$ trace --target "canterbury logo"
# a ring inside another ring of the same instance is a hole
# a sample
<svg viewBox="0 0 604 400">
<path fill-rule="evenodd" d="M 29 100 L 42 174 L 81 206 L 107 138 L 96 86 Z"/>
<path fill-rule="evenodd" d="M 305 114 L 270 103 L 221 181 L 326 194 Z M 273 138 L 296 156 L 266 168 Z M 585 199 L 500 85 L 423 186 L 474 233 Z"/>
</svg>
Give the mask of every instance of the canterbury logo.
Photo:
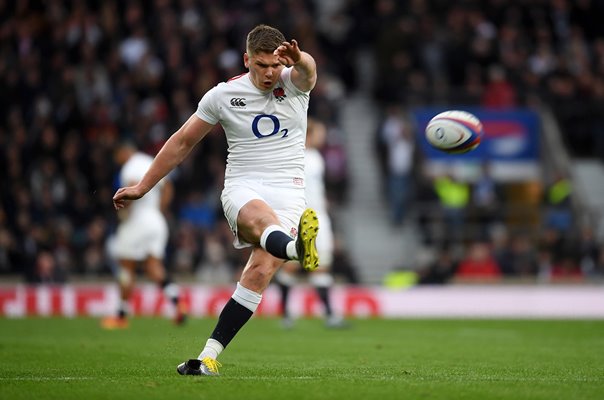
<svg viewBox="0 0 604 400">
<path fill-rule="evenodd" d="M 231 106 L 236 107 L 245 107 L 246 105 L 245 101 L 247 100 L 244 98 L 231 98 L 230 102 Z"/>
</svg>

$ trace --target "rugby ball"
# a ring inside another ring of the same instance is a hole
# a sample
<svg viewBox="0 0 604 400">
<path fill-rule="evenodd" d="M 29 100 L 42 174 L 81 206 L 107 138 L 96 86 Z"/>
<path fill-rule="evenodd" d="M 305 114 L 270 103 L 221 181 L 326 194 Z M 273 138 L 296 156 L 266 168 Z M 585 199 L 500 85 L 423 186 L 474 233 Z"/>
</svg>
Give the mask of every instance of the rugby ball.
<svg viewBox="0 0 604 400">
<path fill-rule="evenodd" d="M 464 111 L 455 110 L 443 112 L 433 117 L 429 122 L 425 130 L 425 135 L 428 142 L 431 146 L 441 151 L 452 154 L 458 154 L 467 152 L 473 150 L 480 144 L 483 133 L 483 126 L 480 120 L 474 115 Z"/>
</svg>

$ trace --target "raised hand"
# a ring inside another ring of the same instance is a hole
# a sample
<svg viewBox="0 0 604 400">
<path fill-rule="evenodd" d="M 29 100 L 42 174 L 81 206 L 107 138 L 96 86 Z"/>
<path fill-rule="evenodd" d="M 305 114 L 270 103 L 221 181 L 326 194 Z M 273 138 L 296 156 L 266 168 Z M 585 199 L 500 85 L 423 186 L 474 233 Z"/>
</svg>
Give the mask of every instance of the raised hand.
<svg viewBox="0 0 604 400">
<path fill-rule="evenodd" d="M 281 64 L 289 66 L 295 64 L 300 61 L 302 56 L 296 40 L 292 39 L 291 42 L 284 42 L 278 47 L 274 51 L 274 55 L 278 56 L 278 59 Z"/>
</svg>

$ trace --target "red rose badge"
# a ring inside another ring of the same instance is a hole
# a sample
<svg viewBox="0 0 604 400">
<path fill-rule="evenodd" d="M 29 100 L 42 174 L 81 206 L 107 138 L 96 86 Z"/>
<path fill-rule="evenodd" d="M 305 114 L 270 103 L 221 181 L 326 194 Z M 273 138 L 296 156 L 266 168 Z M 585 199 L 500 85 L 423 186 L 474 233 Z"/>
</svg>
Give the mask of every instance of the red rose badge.
<svg viewBox="0 0 604 400">
<path fill-rule="evenodd" d="M 284 89 L 280 87 L 278 87 L 273 90 L 273 94 L 277 101 L 280 102 L 284 100 L 286 96 Z"/>
</svg>

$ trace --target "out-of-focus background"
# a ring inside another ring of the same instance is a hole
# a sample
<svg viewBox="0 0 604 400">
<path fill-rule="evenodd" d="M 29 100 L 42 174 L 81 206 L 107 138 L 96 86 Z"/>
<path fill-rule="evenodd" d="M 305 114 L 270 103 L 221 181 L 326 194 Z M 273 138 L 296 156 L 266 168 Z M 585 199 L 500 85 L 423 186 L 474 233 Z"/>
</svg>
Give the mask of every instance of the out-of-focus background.
<svg viewBox="0 0 604 400">
<path fill-rule="evenodd" d="M 470 1 L 422 0 L 236 1 L 184 0 L 120 1 L 0 0 L 0 278 L 6 285 L 111 282 L 115 265 L 109 250 L 117 221 L 111 200 L 117 185 L 117 168 L 111 154 L 119 140 L 129 139 L 152 156 L 193 112 L 204 93 L 219 82 L 244 72 L 242 57 L 246 33 L 258 23 L 274 25 L 316 58 L 320 80 L 312 93 L 309 114 L 328 125 L 328 142 L 322 150 L 326 161 L 326 181 L 337 243 L 333 270 L 338 283 L 399 289 L 418 284 L 519 284 L 522 288 L 563 283 L 586 288 L 601 284 L 604 273 L 604 85 L 604 3 L 594 0 Z M 176 281 L 188 284 L 223 285 L 235 283 L 248 253 L 235 250 L 219 202 L 227 144 L 219 127 L 198 146 L 193 153 L 171 176 L 177 193 L 169 211 L 171 234 L 166 263 Z M 478 150 L 464 155 L 445 155 L 427 147 L 422 131 L 431 116 L 450 108 L 473 111 L 485 124 L 485 136 Z"/>
</svg>

